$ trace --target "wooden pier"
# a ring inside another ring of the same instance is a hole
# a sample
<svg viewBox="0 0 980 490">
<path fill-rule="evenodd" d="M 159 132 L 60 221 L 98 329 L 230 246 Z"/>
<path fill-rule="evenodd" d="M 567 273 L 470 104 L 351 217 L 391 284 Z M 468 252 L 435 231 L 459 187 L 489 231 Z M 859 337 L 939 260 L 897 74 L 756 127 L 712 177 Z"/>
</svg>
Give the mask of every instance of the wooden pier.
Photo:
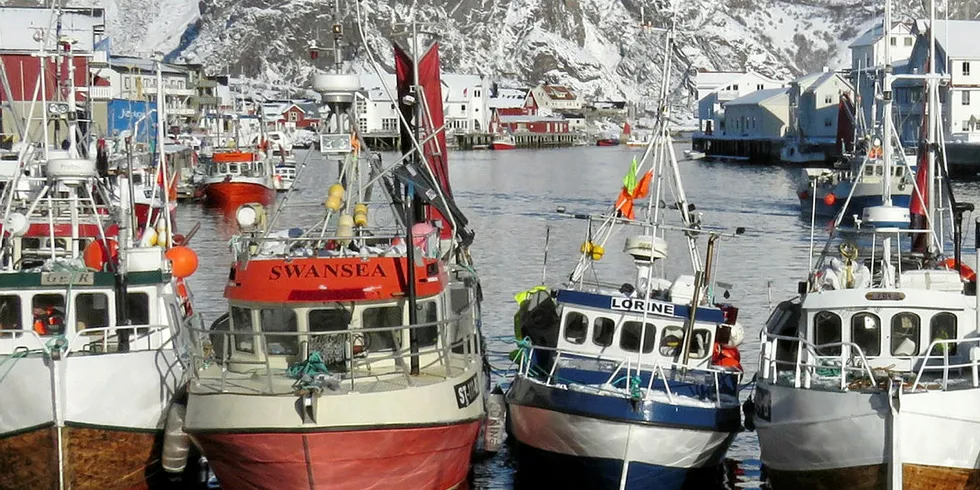
<svg viewBox="0 0 980 490">
<path fill-rule="evenodd" d="M 518 132 L 513 134 L 517 148 L 543 148 L 575 146 L 577 142 L 583 139 L 584 135 L 577 133 L 552 133 Z M 488 133 L 456 134 L 456 148 L 464 150 L 488 149 L 493 139 L 493 135 Z"/>
</svg>

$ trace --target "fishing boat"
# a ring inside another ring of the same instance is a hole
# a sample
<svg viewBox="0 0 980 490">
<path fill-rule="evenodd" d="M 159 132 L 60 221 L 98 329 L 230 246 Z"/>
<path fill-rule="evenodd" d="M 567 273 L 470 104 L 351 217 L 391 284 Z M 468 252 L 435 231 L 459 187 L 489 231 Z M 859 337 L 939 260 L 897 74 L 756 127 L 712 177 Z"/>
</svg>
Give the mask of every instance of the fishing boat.
<svg viewBox="0 0 980 490">
<path fill-rule="evenodd" d="M 233 150 L 215 151 L 209 164 L 204 184 L 207 203 L 226 209 L 233 209 L 242 204 L 254 202 L 269 204 L 275 200 L 274 165 L 266 161 L 265 155 L 257 150 L 231 149 Z"/>
<path fill-rule="evenodd" d="M 745 409 L 755 417 L 745 425 L 757 428 L 764 470 L 772 489 L 975 489 L 980 475 L 980 416 L 975 409 L 980 403 L 978 315 L 980 305 L 975 274 L 964 262 L 961 250 L 963 216 L 974 206 L 956 202 L 949 184 L 940 116 L 939 85 L 946 77 L 935 73 L 935 33 L 929 29 L 930 61 L 925 74 L 900 75 L 909 82 L 925 84 L 924 143 L 910 207 L 898 206 L 892 199 L 889 182 L 894 137 L 883 139 L 884 177 L 878 206 L 865 207 L 859 220 L 845 230 L 835 227 L 805 280 L 799 284 L 800 295 L 777 305 L 763 332 L 757 386 Z M 891 91 L 896 75 L 885 68 L 882 81 L 884 134 L 891 134 Z M 885 4 L 884 26 L 891 25 L 891 1 Z M 930 9 L 930 26 L 935 25 L 934 4 Z M 889 59 L 889 44 L 884 42 L 884 58 Z"/>
<path fill-rule="evenodd" d="M 491 143 L 491 148 L 494 150 L 512 150 L 517 148 L 516 141 L 513 135 L 509 133 L 500 133 L 495 135 Z"/>
<path fill-rule="evenodd" d="M 167 215 L 160 216 L 167 239 L 140 246 L 134 233 L 131 200 L 114 201 L 96 162 L 82 152 L 84 137 L 78 126 L 87 118 L 79 116 L 73 79 L 57 81 L 63 100 L 34 100 L 47 112 L 38 120 L 27 120 L 44 136 L 21 147 L 17 171 L 0 196 L 3 218 L 0 252 L 0 470 L 0 489 L 139 488 L 168 481 L 167 472 L 181 473 L 187 465 L 191 442 L 180 431 L 187 327 L 197 320 L 184 279 L 196 269 L 196 255 L 185 247 L 174 247 Z M 72 66 L 72 41 L 61 37 L 52 53 L 42 40 L 41 57 Z M 53 124 L 68 132 L 66 149 L 54 149 L 50 144 Z M 40 69 L 39 84 L 45 79 L 45 64 Z"/>
<path fill-rule="evenodd" d="M 259 205 L 244 205 L 236 214 L 242 233 L 231 241 L 234 258 L 225 292 L 230 311 L 206 332 L 212 340 L 195 354 L 185 430 L 199 443 L 223 488 L 380 488 L 451 489 L 464 484 L 484 415 L 486 377 L 480 329 L 480 286 L 466 250 L 474 237 L 452 199 L 449 186 L 437 44 L 416 61 L 396 46 L 396 66 L 401 113 L 419 125 L 401 128 L 406 158 L 402 164 L 381 166 L 380 156 L 363 154 L 352 105 L 358 86 L 357 76 L 340 73 L 317 74 L 312 82 L 337 117 L 323 131 L 320 150 L 343 169 L 325 196 L 325 213 L 314 227 L 270 231 L 277 225 Z M 406 106 L 410 89 L 420 103 Z"/>
<path fill-rule="evenodd" d="M 619 138 L 608 137 L 606 138 L 601 138 L 596 141 L 596 146 L 619 146 L 621 142 Z"/>
<path fill-rule="evenodd" d="M 289 191 L 295 182 L 297 173 L 297 168 L 295 162 L 282 162 L 275 165 L 274 174 L 275 179 L 274 186 L 276 191 Z"/>
<path fill-rule="evenodd" d="M 517 442 L 518 481 L 537 482 L 534 475 L 545 475 L 549 485 L 573 488 L 695 488 L 718 475 L 725 453 L 742 426 L 737 389 L 741 371 L 737 346 L 743 337 L 734 306 L 714 297 L 714 291 L 724 289 L 712 274 L 717 240 L 735 235 L 706 231 L 687 200 L 673 153 L 668 118 L 668 88 L 675 31 L 672 26 L 666 30 L 659 116 L 653 139 L 639 165 L 634 158 L 615 206 L 606 214 L 573 216 L 588 221 L 589 233 L 568 283 L 551 289 L 543 285 L 518 294 L 520 308 L 515 319 L 519 368 L 506 393 L 510 429 Z M 609 273 L 596 267 L 612 237 L 629 229 L 636 233 L 626 239 L 624 250 L 635 266 L 635 274 Z M 679 227 L 665 224 L 665 206 L 647 206 L 645 219 L 637 219 L 633 202 L 649 195 L 652 202 L 670 198 L 664 192 L 671 187 L 682 222 Z M 663 272 L 669 236 L 684 243 L 691 273 L 668 277 Z M 707 258 L 702 262 L 696 239 L 708 236 Z"/>
<path fill-rule="evenodd" d="M 624 124 L 623 134 L 626 141 L 626 146 L 633 148 L 644 148 L 648 147 L 652 136 L 652 132 L 646 131 L 642 132 L 639 136 L 633 132 L 631 125 L 628 122 Z"/>
</svg>

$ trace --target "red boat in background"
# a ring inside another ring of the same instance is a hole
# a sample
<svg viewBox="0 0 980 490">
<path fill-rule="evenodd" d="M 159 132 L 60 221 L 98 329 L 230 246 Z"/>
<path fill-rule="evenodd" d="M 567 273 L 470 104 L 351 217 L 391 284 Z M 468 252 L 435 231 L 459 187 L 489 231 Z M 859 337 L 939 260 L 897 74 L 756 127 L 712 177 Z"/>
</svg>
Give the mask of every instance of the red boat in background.
<svg viewBox="0 0 980 490">
<path fill-rule="evenodd" d="M 465 484 L 473 451 L 485 416 L 486 377 L 480 325 L 480 285 L 467 252 L 474 236 L 452 198 L 444 133 L 437 44 L 421 57 L 418 64 L 424 114 L 419 128 L 402 128 L 404 163 L 385 167 L 385 186 L 369 175 L 368 166 L 378 161 L 360 154 L 364 144 L 350 115 L 342 113 L 323 127 L 321 151 L 329 158 L 344 160 L 336 183 L 328 187 L 325 215 L 311 228 L 273 231 L 275 220 L 267 225 L 264 206 L 245 205 L 234 213 L 241 231 L 231 242 L 234 259 L 225 291 L 229 312 L 200 334 L 211 339 L 191 357 L 196 371 L 189 384 L 185 430 L 201 446 L 223 489 L 329 488 L 334 489 L 453 489 Z M 357 79 L 339 73 L 316 75 L 313 87 L 336 100 L 357 90 Z M 411 57 L 395 46 L 399 101 L 406 101 L 416 68 Z M 399 108 L 409 121 L 417 107 L 401 102 Z M 412 138 L 420 130 L 421 154 Z"/>
<path fill-rule="evenodd" d="M 208 166 L 208 176 L 205 182 L 205 191 L 206 199 L 209 204 L 227 209 L 235 209 L 242 204 L 254 202 L 271 205 L 275 198 L 274 175 L 274 165 L 266 161 L 263 154 L 257 151 L 229 150 L 214 153 Z"/>
<path fill-rule="evenodd" d="M 497 134 L 494 138 L 491 143 L 491 148 L 494 150 L 511 150 L 516 149 L 516 142 L 514 136 L 510 134 Z"/>
<path fill-rule="evenodd" d="M 596 145 L 599 146 L 616 146 L 620 145 L 620 139 L 616 138 L 605 138 L 597 140 Z"/>
</svg>

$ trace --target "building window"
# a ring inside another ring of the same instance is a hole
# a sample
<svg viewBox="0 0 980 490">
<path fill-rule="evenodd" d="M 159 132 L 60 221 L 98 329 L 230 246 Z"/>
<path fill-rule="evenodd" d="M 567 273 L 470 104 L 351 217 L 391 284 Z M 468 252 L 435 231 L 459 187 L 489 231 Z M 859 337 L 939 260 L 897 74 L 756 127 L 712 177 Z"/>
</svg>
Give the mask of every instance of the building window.
<svg viewBox="0 0 980 490">
<path fill-rule="evenodd" d="M 970 62 L 963 62 L 962 65 L 962 75 L 967 76 L 971 75 L 970 74 Z"/>
<path fill-rule="evenodd" d="M 969 120 L 965 120 L 963 121 L 962 122 L 962 131 L 969 131 Z"/>
<path fill-rule="evenodd" d="M 962 93 L 962 105 L 970 105 L 970 92 L 965 90 Z"/>
<path fill-rule="evenodd" d="M 288 120 L 291 122 L 295 122 L 299 121 L 299 113 L 295 111 L 291 111 L 289 114 Z"/>
<path fill-rule="evenodd" d="M 827 95 L 826 97 L 825 95 L 825 103 L 828 104 L 832 104 L 833 102 L 832 96 L 831 95 Z"/>
<path fill-rule="evenodd" d="M 897 38 L 891 35 L 889 41 L 891 46 L 897 46 Z"/>
<path fill-rule="evenodd" d="M 461 104 L 460 108 L 462 112 L 466 112 L 466 106 L 465 104 Z"/>
<path fill-rule="evenodd" d="M 479 98 L 481 97 L 481 91 L 478 89 L 474 91 L 474 97 Z"/>
<path fill-rule="evenodd" d="M 358 122 L 358 130 L 360 133 L 365 134 L 368 132 L 368 122 L 366 118 L 360 118 Z"/>
<path fill-rule="evenodd" d="M 832 119 L 830 118 L 825 118 L 824 122 L 824 126 L 827 127 L 832 127 Z"/>
<path fill-rule="evenodd" d="M 733 84 L 732 86 L 732 90 L 737 91 L 739 88 L 738 84 Z"/>
<path fill-rule="evenodd" d="M 905 37 L 904 40 L 904 46 L 909 47 L 913 46 L 913 38 L 911 37 Z"/>
<path fill-rule="evenodd" d="M 398 130 L 398 119 L 394 118 L 386 118 L 382 120 L 382 130 L 386 132 L 394 132 Z"/>
<path fill-rule="evenodd" d="M 757 90 L 764 90 L 764 85 L 762 84 L 757 84 Z"/>
</svg>

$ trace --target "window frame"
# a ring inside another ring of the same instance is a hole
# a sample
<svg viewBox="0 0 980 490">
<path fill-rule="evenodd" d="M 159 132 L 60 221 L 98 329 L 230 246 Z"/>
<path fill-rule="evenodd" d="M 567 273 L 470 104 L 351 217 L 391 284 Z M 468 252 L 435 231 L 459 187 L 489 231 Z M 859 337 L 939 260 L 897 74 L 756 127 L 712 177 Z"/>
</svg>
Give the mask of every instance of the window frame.
<svg viewBox="0 0 980 490">
<path fill-rule="evenodd" d="M 590 327 L 589 326 L 589 317 L 583 313 L 578 311 L 570 311 L 565 315 L 561 325 L 561 338 L 565 341 L 575 345 L 584 345 L 589 336 Z M 575 337 L 573 338 L 569 336 L 569 326 L 572 325 L 573 316 L 578 325 L 584 328 L 580 337 Z M 579 321 L 579 317 L 583 320 L 585 321 Z"/>
<path fill-rule="evenodd" d="M 870 312 L 865 312 L 861 311 L 852 315 L 850 319 L 850 341 L 860 347 L 865 356 L 872 357 L 881 356 L 881 351 L 882 336 L 881 327 L 881 320 L 879 316 Z M 858 341 L 858 337 L 855 332 L 858 330 L 857 320 L 860 318 L 873 318 L 876 324 L 876 328 L 877 332 L 876 337 L 876 341 L 874 345 L 876 349 L 873 353 L 867 349 Z"/>
<path fill-rule="evenodd" d="M 890 354 L 894 357 L 914 357 L 918 356 L 922 349 L 921 342 L 922 325 L 921 318 L 918 314 L 906 311 L 894 314 L 891 318 L 889 331 L 890 337 Z M 896 345 L 896 321 L 904 318 L 915 318 L 914 335 L 902 336 L 907 339 L 913 339 L 915 344 L 915 351 L 911 354 L 904 354 L 900 355 L 895 353 L 900 344 Z"/>
<path fill-rule="evenodd" d="M 812 318 L 813 325 L 812 332 L 812 341 L 815 347 L 826 344 L 834 343 L 843 341 L 843 321 L 840 315 L 830 310 L 823 310 L 815 313 Z M 829 320 L 836 320 L 836 339 L 823 339 L 821 333 L 823 323 L 819 322 L 820 316 L 830 316 Z M 817 349 L 817 353 L 822 356 L 839 356 L 841 353 L 841 346 L 820 349 Z"/>
</svg>

